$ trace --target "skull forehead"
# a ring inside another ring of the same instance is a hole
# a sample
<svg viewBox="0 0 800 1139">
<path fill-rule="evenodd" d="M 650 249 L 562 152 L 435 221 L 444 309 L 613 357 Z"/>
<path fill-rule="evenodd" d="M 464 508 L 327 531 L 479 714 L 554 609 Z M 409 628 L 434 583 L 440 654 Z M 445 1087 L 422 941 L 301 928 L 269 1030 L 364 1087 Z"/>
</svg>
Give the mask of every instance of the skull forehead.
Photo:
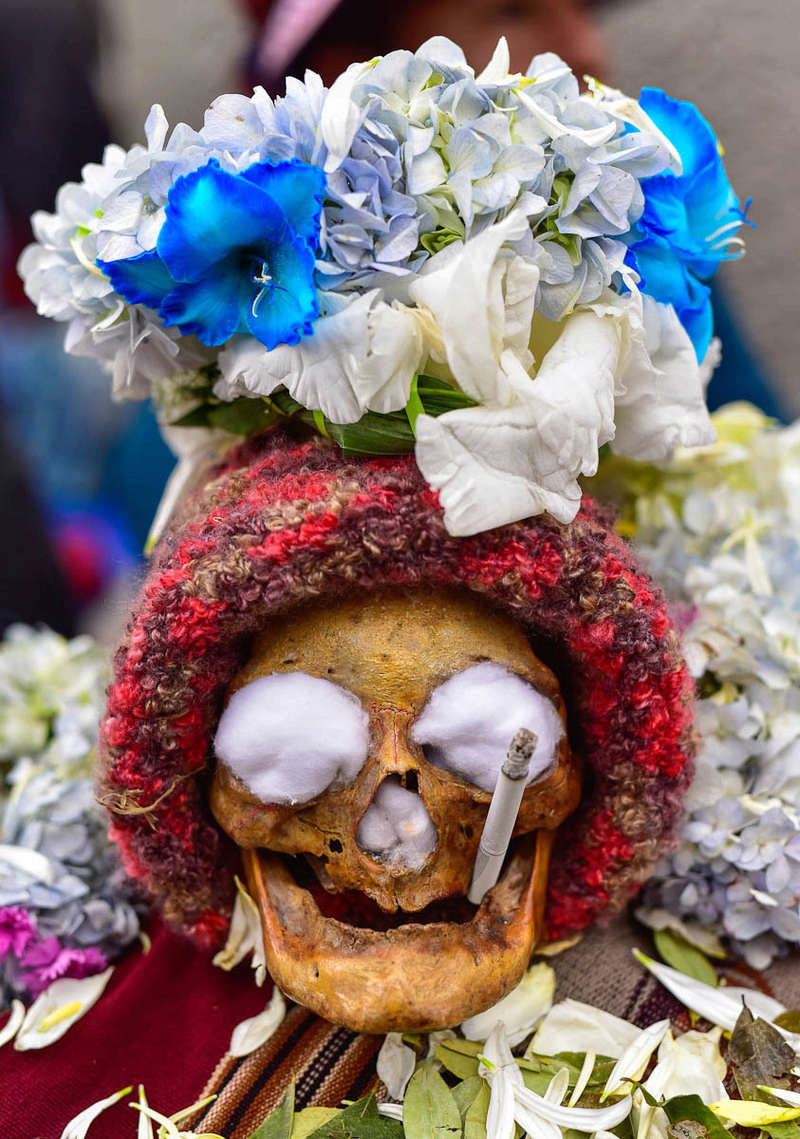
<svg viewBox="0 0 800 1139">
<path fill-rule="evenodd" d="M 525 677 L 544 693 L 555 699 L 560 688 L 554 676 L 535 655 L 522 629 L 508 616 L 497 611 L 480 598 L 464 590 L 431 589 L 409 591 L 400 589 L 356 596 L 306 607 L 287 616 L 255 640 L 250 659 L 231 684 L 231 693 L 259 677 L 278 672 L 300 671 L 341 684 L 368 704 L 390 706 L 419 712 L 436 684 L 481 661 L 491 660 Z"/>
</svg>

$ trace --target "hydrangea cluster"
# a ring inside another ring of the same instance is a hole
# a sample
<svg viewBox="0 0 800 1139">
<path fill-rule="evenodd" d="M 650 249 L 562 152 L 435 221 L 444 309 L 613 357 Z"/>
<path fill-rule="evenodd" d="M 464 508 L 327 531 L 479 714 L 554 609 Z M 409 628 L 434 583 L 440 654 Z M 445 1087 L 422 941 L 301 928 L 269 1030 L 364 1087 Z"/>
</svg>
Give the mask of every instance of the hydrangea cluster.
<svg viewBox="0 0 800 1139">
<path fill-rule="evenodd" d="M 155 389 L 166 419 L 194 391 L 195 426 L 221 404 L 286 393 L 318 426 L 363 424 L 371 415 L 410 421 L 406 444 L 441 501 L 450 533 L 468 534 L 547 510 L 564 522 L 575 516 L 580 498 L 578 476 L 595 472 L 599 446 L 613 439 L 619 454 L 661 461 L 677 446 L 709 443 L 712 437 L 702 384 L 713 356 L 707 278 L 735 250 L 742 212 L 725 175 L 714 133 L 694 107 L 651 91 L 637 101 L 595 83 L 583 94 L 571 70 L 552 53 L 534 57 L 526 75 L 511 74 L 505 40 L 477 76 L 456 44 L 439 36 L 418 48 L 352 66 L 327 89 L 314 73 L 287 82 L 286 97 L 223 95 L 212 104 L 199 131 L 180 123 L 170 134 L 162 109 L 155 105 L 145 124 L 146 145 L 107 148 L 102 163 L 85 166 L 82 183 L 62 187 L 54 213 L 34 215 L 35 243 L 22 254 L 20 271 L 39 312 L 68 323 L 67 350 L 97 356 L 110 369 L 117 395 L 145 396 Z M 420 378 L 434 380 L 460 397 L 448 405 L 426 405 Z M 373 453 L 380 443 L 351 431 L 346 446 Z M 277 405 L 258 398 L 259 429 Z"/>
<path fill-rule="evenodd" d="M 729 939 L 753 966 L 762 968 L 788 944 L 800 944 L 800 495 L 800 424 L 779 429 L 748 405 L 732 405 L 713 417 L 720 437 L 716 446 L 693 453 L 680 452 L 669 466 L 640 467 L 612 458 L 601 471 L 602 488 L 626 486 L 624 521 L 653 570 L 682 610 L 684 654 L 697 683 L 697 726 L 701 741 L 696 778 L 688 796 L 680 846 L 662 863 L 644 895 L 644 919 L 659 924 L 665 912 L 705 924 Z"/>
<path fill-rule="evenodd" d="M 48 630 L 13 625 L 0 645 L 0 742 L 2 826 L 0 830 L 0 1005 L 15 995 L 36 996 L 58 977 L 81 977 L 97 973 L 139 934 L 139 915 L 131 886 L 120 870 L 116 850 L 107 837 L 105 815 L 94 799 L 92 769 L 108 671 L 106 657 L 87 636 L 68 641 Z"/>
</svg>

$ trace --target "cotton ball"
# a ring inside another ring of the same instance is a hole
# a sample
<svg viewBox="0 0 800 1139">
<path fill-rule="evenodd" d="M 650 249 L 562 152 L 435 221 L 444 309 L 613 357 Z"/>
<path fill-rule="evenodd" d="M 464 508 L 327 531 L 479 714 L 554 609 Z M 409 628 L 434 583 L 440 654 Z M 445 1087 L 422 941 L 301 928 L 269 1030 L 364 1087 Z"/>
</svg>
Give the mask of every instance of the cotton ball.
<svg viewBox="0 0 800 1139">
<path fill-rule="evenodd" d="M 419 869 L 436 846 L 437 840 L 436 828 L 420 796 L 403 788 L 398 777 L 390 776 L 381 783 L 372 802 L 360 822 L 356 836 L 359 847 L 366 852 L 379 856 L 384 861 L 411 869 Z"/>
<path fill-rule="evenodd" d="M 522 727 L 536 733 L 537 743 L 530 764 L 528 784 L 542 774 L 554 761 L 558 744 L 564 733 L 563 724 L 554 704 L 527 681 L 498 664 L 483 662 L 451 677 L 435 690 L 410 732 L 411 740 L 427 749 L 427 756 L 431 762 L 458 775 L 486 791 L 492 791 L 514 735 Z"/>
<path fill-rule="evenodd" d="M 214 742 L 215 753 L 246 786 L 265 803 L 283 805 L 302 803 L 317 796 L 333 783 L 344 784 L 353 780 L 366 761 L 369 744 L 369 716 L 355 696 L 332 682 L 300 672 L 270 674 L 252 681 L 233 694 L 220 720 Z"/>
</svg>

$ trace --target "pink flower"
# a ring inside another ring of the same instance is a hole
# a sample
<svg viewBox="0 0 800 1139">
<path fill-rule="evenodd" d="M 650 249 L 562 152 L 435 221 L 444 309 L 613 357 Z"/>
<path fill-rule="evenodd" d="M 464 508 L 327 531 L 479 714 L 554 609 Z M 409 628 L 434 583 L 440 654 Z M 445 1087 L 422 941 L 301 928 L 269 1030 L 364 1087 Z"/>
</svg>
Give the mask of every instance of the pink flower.
<svg viewBox="0 0 800 1139">
<path fill-rule="evenodd" d="M 53 937 L 41 941 L 29 948 L 20 961 L 22 969 L 21 979 L 32 996 L 36 996 L 43 991 L 54 981 L 63 977 L 80 979 L 102 971 L 107 965 L 107 957 L 94 946 L 83 949 L 62 947 L 57 938 Z"/>
<path fill-rule="evenodd" d="M 36 928 L 28 912 L 20 907 L 13 906 L 0 908 L 0 961 L 4 960 L 8 955 L 13 953 L 17 957 L 21 956 L 28 947 L 36 938 Z"/>
</svg>

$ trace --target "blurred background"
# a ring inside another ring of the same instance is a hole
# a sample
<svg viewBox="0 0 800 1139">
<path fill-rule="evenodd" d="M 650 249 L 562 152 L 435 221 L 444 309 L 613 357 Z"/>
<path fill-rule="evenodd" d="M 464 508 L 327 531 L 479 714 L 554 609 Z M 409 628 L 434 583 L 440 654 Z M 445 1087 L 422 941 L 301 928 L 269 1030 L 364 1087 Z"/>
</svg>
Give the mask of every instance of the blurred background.
<svg viewBox="0 0 800 1139">
<path fill-rule="evenodd" d="M 798 296 L 796 253 L 800 240 L 800 221 L 795 201 L 800 163 L 794 137 L 800 125 L 793 100 L 800 21 L 798 0 L 548 0 L 404 0 L 393 7 L 370 0 L 129 0 L 0 0 L 0 266 L 0 535 L 0 630 L 13 620 L 45 621 L 65 633 L 81 627 L 112 637 L 139 569 L 146 533 L 172 462 L 146 405 L 111 403 L 108 382 L 94 364 L 62 353 L 63 327 L 35 317 L 13 270 L 19 253 L 30 238 L 28 217 L 34 209 L 52 209 L 56 189 L 99 156 L 107 140 L 128 146 L 143 139 L 142 125 L 152 102 L 161 101 L 170 122 L 201 126 L 204 107 L 222 91 L 247 91 L 258 81 L 278 95 L 281 76 L 313 66 L 328 82 L 350 62 L 400 47 L 415 48 L 432 34 L 446 34 L 461 44 L 477 70 L 486 63 L 500 33 L 508 37 L 514 67 L 523 71 L 533 53 L 554 49 L 580 74 L 593 74 L 635 96 L 645 83 L 697 104 L 725 144 L 728 175 L 741 197 L 753 196 L 746 266 L 723 267 L 715 281 L 717 332 L 723 342 L 723 361 L 709 392 L 713 404 L 748 397 L 772 414 L 791 419 L 800 414 L 800 387 L 795 380 Z"/>
</svg>

